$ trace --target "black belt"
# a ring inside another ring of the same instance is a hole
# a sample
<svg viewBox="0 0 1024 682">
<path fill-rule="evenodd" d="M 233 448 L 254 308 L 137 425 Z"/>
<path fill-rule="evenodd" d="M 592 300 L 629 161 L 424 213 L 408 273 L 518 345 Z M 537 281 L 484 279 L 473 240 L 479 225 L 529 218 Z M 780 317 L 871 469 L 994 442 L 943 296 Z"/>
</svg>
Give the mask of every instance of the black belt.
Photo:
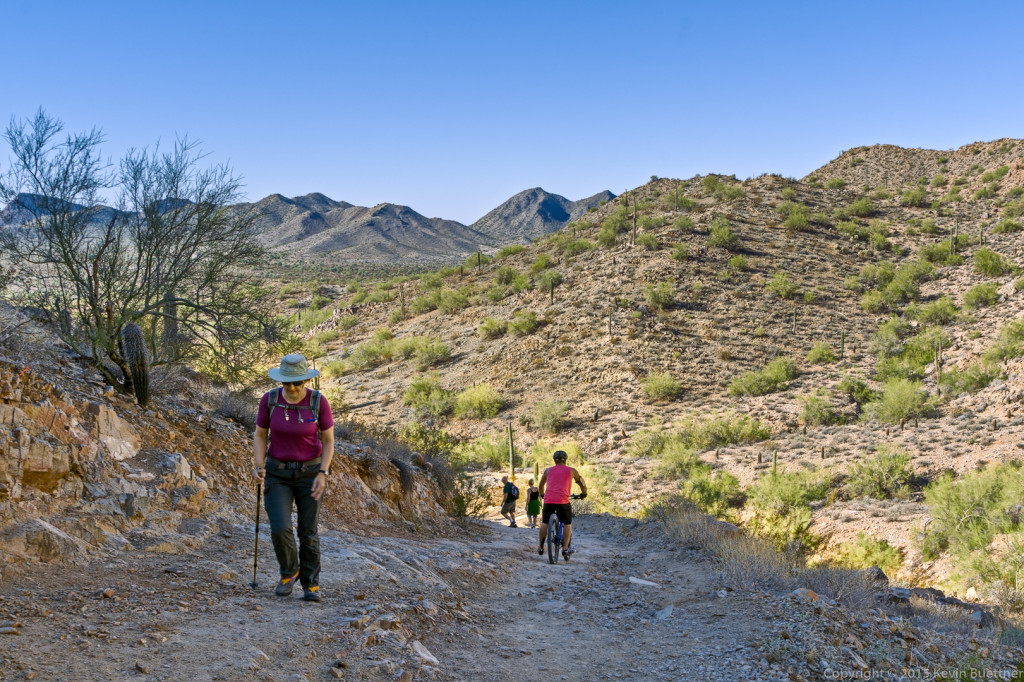
<svg viewBox="0 0 1024 682">
<path fill-rule="evenodd" d="M 268 455 L 267 457 L 270 462 L 276 465 L 275 468 L 293 470 L 307 470 L 315 468 L 319 470 L 322 460 L 321 456 L 311 460 L 299 461 L 282 461 Z"/>
</svg>

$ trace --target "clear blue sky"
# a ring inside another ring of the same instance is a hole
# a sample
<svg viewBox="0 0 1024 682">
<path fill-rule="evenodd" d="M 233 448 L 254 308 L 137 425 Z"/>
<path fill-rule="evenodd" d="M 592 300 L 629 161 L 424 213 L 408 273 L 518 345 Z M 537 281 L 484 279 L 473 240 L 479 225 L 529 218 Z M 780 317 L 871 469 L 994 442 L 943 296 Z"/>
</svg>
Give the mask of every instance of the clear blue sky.
<svg viewBox="0 0 1024 682">
<path fill-rule="evenodd" d="M 854 145 L 882 143 L 945 149 L 980 140 L 1024 136 L 1024 53 L 1019 49 L 1024 3 L 995 1 L 978 7 L 952 2 L 630 2 L 339 2 L 181 1 L 173 3 L 6 0 L 2 1 L 0 119 L 29 117 L 40 105 L 74 131 L 99 126 L 107 136 L 106 153 L 117 158 L 128 147 L 172 142 L 177 134 L 200 140 L 213 161 L 228 162 L 244 179 L 250 200 L 275 192 L 291 196 L 317 191 L 355 204 L 400 203 L 427 215 L 470 223 L 518 191 L 537 186 L 575 200 L 607 188 L 616 194 L 644 183 L 652 176 L 685 177 L 708 172 L 734 173 L 741 178 L 771 171 L 799 178 Z M 0 169 L 7 167 L 8 150 L 0 142 Z"/>
</svg>

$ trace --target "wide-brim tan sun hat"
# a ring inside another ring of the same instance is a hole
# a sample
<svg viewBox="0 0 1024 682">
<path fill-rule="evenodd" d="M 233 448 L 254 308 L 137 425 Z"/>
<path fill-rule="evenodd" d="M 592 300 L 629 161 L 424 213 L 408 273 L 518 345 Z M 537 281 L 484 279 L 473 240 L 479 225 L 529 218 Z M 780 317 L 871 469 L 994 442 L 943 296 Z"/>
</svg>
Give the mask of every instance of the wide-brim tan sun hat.
<svg viewBox="0 0 1024 682">
<path fill-rule="evenodd" d="M 280 383 L 296 382 L 311 379 L 320 375 L 319 371 L 314 369 L 309 369 L 306 358 L 302 354 L 296 353 L 284 356 L 281 361 L 280 367 L 268 370 L 268 375 L 274 380 Z"/>
</svg>

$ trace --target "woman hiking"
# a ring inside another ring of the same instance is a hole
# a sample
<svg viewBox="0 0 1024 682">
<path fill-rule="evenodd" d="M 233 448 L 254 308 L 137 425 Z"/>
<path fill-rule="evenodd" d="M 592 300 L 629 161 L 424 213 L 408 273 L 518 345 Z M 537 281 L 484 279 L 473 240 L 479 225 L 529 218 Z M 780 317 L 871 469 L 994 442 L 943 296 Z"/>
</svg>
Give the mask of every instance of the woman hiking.
<svg viewBox="0 0 1024 682">
<path fill-rule="evenodd" d="M 318 370 L 309 370 L 305 357 L 297 353 L 284 356 L 278 368 L 269 370 L 267 375 L 283 385 L 264 394 L 259 404 L 253 447 L 255 463 L 254 478 L 264 485 L 264 502 L 270 525 L 274 549 L 280 568 L 280 579 L 275 588 L 275 594 L 283 597 L 291 594 L 296 580 L 302 584 L 304 601 L 319 602 L 322 598 L 319 590 L 320 554 L 318 531 L 318 513 L 327 482 L 334 450 L 333 419 L 329 402 L 319 392 L 306 388 L 307 381 L 319 375 Z M 298 551 L 291 523 L 293 505 L 297 513 Z"/>
<path fill-rule="evenodd" d="M 526 511 L 528 518 L 528 522 L 531 528 L 537 528 L 537 518 L 541 510 L 541 502 L 538 488 L 534 485 L 535 481 L 531 478 L 528 485 L 527 492 L 527 507 Z"/>
</svg>

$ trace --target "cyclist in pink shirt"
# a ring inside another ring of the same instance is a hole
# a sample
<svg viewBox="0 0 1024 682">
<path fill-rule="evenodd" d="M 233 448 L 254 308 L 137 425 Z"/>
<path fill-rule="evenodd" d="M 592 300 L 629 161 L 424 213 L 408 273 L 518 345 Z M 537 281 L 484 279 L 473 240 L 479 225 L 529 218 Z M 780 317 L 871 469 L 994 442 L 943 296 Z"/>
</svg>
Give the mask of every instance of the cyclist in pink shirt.
<svg viewBox="0 0 1024 682">
<path fill-rule="evenodd" d="M 538 554 L 544 554 L 544 544 L 548 529 L 550 515 L 554 513 L 564 526 L 562 543 L 563 556 L 568 558 L 566 550 L 570 547 L 571 537 L 572 508 L 570 502 L 572 482 L 576 482 L 581 489 L 580 499 L 585 498 L 587 494 L 586 484 L 577 470 L 566 465 L 567 457 L 566 451 L 558 450 L 553 455 L 555 466 L 548 468 L 541 477 L 539 485 L 540 497 L 544 500 L 539 531 L 540 542 Z"/>
</svg>

